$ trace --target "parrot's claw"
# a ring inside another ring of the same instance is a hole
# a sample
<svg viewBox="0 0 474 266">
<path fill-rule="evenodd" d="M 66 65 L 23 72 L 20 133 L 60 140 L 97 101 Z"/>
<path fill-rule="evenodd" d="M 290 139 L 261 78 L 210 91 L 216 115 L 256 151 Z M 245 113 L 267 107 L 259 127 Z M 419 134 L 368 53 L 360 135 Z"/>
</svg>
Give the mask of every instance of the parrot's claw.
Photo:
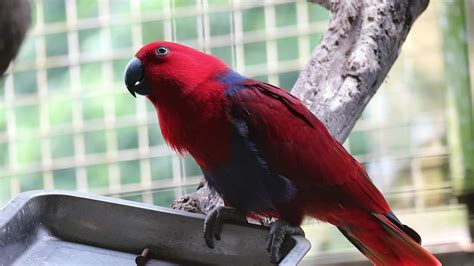
<svg viewBox="0 0 474 266">
<path fill-rule="evenodd" d="M 286 220 L 279 219 L 271 224 L 270 227 L 269 237 L 267 243 L 267 250 L 270 254 L 271 258 L 271 262 L 277 264 L 281 259 L 280 249 L 284 241 L 286 236 L 297 235 L 306 236 L 302 228 L 297 226 L 290 225 Z"/>
<path fill-rule="evenodd" d="M 247 219 L 241 212 L 234 208 L 219 206 L 210 213 L 207 216 L 204 223 L 204 238 L 206 245 L 210 248 L 214 248 L 213 239 L 219 240 L 221 239 L 220 235 L 222 228 L 223 223 L 227 221 L 242 223 L 247 223 Z"/>
</svg>

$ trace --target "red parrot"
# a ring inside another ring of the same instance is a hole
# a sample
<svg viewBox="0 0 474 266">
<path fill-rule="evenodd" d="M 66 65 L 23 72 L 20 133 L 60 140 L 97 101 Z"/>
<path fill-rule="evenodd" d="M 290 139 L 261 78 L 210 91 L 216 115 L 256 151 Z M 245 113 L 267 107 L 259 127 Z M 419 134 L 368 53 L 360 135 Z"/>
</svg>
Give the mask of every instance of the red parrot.
<svg viewBox="0 0 474 266">
<path fill-rule="evenodd" d="M 189 152 L 201 168 L 209 186 L 221 195 L 226 204 L 234 209 L 220 208 L 206 218 L 205 237 L 208 246 L 213 247 L 213 237 L 219 239 L 221 225 L 214 223 L 225 220 L 224 216 L 238 219 L 240 213 L 247 216 L 258 215 L 278 217 L 278 222 L 272 224 L 268 248 L 275 263 L 279 258 L 279 246 L 287 234 L 303 234 L 299 226 L 306 215 L 334 225 L 375 265 L 440 265 L 439 261 L 420 245 L 421 239 L 415 231 L 399 221 L 380 192 L 372 182 L 363 167 L 330 135 L 325 127 L 298 99 L 282 89 L 260 81 L 249 79 L 232 70 L 218 58 L 179 44 L 168 42 L 153 42 L 141 48 L 127 66 L 125 73 L 125 82 L 130 93 L 145 95 L 156 108 L 163 137 L 170 146 L 179 153 Z"/>
</svg>

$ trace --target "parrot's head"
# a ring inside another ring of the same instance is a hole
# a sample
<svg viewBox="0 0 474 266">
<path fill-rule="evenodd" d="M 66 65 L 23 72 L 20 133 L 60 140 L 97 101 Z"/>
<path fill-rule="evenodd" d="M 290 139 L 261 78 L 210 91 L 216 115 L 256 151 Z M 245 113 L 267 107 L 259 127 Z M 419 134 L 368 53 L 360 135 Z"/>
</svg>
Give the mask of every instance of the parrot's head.
<svg viewBox="0 0 474 266">
<path fill-rule="evenodd" d="M 125 70 L 125 83 L 129 91 L 134 97 L 136 93 L 155 99 L 168 96 L 187 95 L 197 88 L 207 80 L 212 77 L 228 68 L 220 59 L 180 44 L 169 42 L 153 42 L 142 47 L 130 61 Z"/>
</svg>

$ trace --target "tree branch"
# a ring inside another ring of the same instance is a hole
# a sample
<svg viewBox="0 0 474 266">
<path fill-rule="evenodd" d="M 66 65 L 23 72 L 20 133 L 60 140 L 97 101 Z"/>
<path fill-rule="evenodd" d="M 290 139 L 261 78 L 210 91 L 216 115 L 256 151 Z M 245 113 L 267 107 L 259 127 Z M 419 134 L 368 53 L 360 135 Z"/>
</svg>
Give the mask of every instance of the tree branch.
<svg viewBox="0 0 474 266">
<path fill-rule="evenodd" d="M 311 0 L 330 10 L 332 14 L 328 29 L 298 79 L 291 92 L 301 100 L 326 126 L 332 135 L 341 143 L 346 139 L 367 104 L 379 87 L 396 59 L 409 31 L 415 20 L 427 7 L 430 0 Z M 190 209 L 183 200 L 194 202 L 205 202 L 209 199 L 214 202 L 222 202 L 213 198 L 217 194 L 201 193 L 210 190 L 205 187 L 174 202 L 173 208 L 184 209 L 190 211 L 208 213 L 214 208 L 209 204 L 199 204 Z"/>
<path fill-rule="evenodd" d="M 300 75 L 292 91 L 294 95 L 300 98 L 305 104 L 326 126 L 334 137 L 341 142 L 345 140 L 365 107 L 383 81 L 398 55 L 401 47 L 406 38 L 411 27 L 415 20 L 427 7 L 429 0 L 394 0 L 390 1 L 370 0 L 360 1 L 332 0 L 330 9 L 333 14 L 328 29 L 307 65 Z M 327 3 L 329 1 L 314 0 L 314 1 Z"/>
</svg>

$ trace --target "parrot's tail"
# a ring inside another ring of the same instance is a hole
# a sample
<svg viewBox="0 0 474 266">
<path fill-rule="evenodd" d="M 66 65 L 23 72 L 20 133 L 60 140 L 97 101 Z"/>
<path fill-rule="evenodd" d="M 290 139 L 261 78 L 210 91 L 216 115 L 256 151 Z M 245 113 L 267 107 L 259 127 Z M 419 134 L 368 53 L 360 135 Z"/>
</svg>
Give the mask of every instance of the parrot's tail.
<svg viewBox="0 0 474 266">
<path fill-rule="evenodd" d="M 382 265 L 386 266 L 393 265 L 401 266 L 418 265 L 428 266 L 441 264 L 435 257 L 421 246 L 421 238 L 414 230 L 400 222 L 392 212 L 384 214 L 376 214 L 372 213 L 372 218 L 368 221 L 364 221 L 363 230 L 358 226 L 338 227 L 341 232 L 347 237 L 350 242 L 354 245 L 375 265 Z"/>
</svg>

